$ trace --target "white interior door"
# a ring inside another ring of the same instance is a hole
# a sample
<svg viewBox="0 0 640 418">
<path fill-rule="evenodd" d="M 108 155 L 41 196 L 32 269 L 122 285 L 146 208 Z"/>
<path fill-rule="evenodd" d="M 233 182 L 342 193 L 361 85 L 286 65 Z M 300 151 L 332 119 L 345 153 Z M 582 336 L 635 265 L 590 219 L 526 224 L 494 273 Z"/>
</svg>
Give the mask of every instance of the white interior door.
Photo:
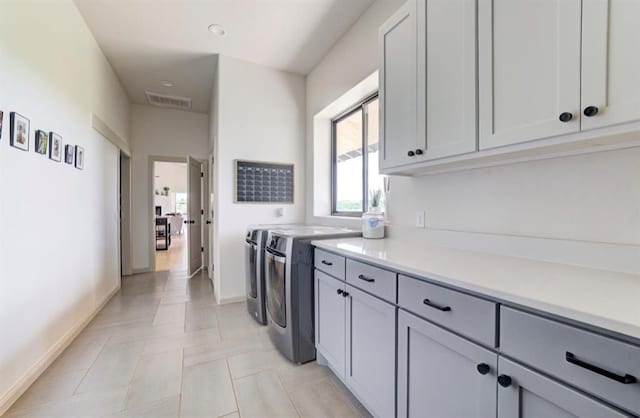
<svg viewBox="0 0 640 418">
<path fill-rule="evenodd" d="M 192 157 L 188 157 L 188 240 L 188 272 L 190 276 L 194 274 L 203 266 L 202 249 L 202 211 L 203 207 L 202 202 L 202 163 Z"/>
<path fill-rule="evenodd" d="M 582 79 L 582 130 L 591 129 L 614 124 L 640 120 L 640 59 L 638 54 L 640 41 L 640 31 L 638 31 L 638 22 L 640 18 L 640 0 L 583 0 Z"/>
</svg>

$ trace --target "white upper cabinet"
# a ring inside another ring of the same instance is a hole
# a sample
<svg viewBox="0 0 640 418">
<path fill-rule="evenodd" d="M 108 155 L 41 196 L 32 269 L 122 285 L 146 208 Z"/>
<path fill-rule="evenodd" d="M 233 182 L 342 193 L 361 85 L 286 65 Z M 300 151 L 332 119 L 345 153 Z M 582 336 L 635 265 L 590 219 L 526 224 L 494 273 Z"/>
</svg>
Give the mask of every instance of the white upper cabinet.
<svg viewBox="0 0 640 418">
<path fill-rule="evenodd" d="M 380 114 L 379 125 L 381 142 L 380 165 L 382 169 L 398 166 L 412 162 L 408 151 L 414 152 L 416 148 L 417 128 L 417 100 L 416 9 L 417 5 L 416 0 L 409 0 L 379 29 L 379 43 L 381 51 L 381 61 L 379 75 L 380 79 L 379 84 Z"/>
<path fill-rule="evenodd" d="M 640 32 L 637 27 L 640 20 L 640 0 L 583 0 L 582 83 L 582 129 L 586 130 L 621 123 L 640 120 Z"/>
<path fill-rule="evenodd" d="M 384 170 L 444 157 L 476 151 L 477 138 L 476 61 L 476 0 L 410 0 L 380 28 L 379 38 L 381 53 L 380 82 L 381 115 L 380 120 L 382 147 L 380 166 Z"/>
<path fill-rule="evenodd" d="M 480 148 L 485 149 L 580 131 L 580 66 L 581 0 L 480 0 L 479 26 L 480 134 Z"/>
<path fill-rule="evenodd" d="M 426 99 L 418 100 L 418 138 L 426 138 L 425 160 L 450 156 L 477 151 L 477 79 L 476 75 L 477 59 L 477 27 L 476 22 L 477 4 L 476 0 L 422 0 L 418 3 L 418 92 L 426 93 Z"/>
</svg>

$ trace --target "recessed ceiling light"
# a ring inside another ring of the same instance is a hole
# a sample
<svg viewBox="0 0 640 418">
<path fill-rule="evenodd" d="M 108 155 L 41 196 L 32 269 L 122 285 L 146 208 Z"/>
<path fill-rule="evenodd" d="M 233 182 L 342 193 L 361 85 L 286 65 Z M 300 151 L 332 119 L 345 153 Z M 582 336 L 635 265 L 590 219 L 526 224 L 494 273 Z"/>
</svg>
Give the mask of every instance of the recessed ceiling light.
<svg viewBox="0 0 640 418">
<path fill-rule="evenodd" d="M 174 82 L 168 80 L 164 80 L 160 83 L 165 87 L 174 87 Z"/>
<path fill-rule="evenodd" d="M 212 24 L 208 26 L 208 30 L 212 33 L 217 36 L 223 37 L 226 36 L 226 32 L 224 28 L 221 25 L 217 24 Z"/>
</svg>

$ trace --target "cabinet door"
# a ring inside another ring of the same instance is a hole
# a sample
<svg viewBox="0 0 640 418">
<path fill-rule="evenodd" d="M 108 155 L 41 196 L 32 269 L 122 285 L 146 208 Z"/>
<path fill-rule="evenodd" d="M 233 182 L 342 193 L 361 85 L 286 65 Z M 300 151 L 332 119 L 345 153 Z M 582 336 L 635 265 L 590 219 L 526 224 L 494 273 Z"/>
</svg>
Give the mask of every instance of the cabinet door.
<svg viewBox="0 0 640 418">
<path fill-rule="evenodd" d="M 409 0 L 379 29 L 379 44 L 381 61 L 379 73 L 380 127 L 380 169 L 395 167 L 415 161 L 415 157 L 408 156 L 408 151 L 415 152 L 417 136 L 417 67 L 416 44 L 417 40 L 416 19 L 416 0 Z"/>
<path fill-rule="evenodd" d="M 340 377 L 344 377 L 345 363 L 345 299 L 342 294 L 344 290 L 344 283 L 321 272 L 316 269 L 315 274 L 315 336 L 316 348 L 326 359 L 333 369 Z"/>
<path fill-rule="evenodd" d="M 640 58 L 638 54 L 640 42 L 640 32 L 637 25 L 640 20 L 640 2 L 636 0 L 583 0 L 582 87 L 582 130 L 631 121 L 640 120 Z M 588 107 L 598 108 L 597 114 L 589 116 Z"/>
<path fill-rule="evenodd" d="M 398 417 L 471 417 L 482 418 L 496 416 L 496 395 L 497 355 L 434 325 L 403 311 L 399 311 L 398 318 Z"/>
<path fill-rule="evenodd" d="M 543 417 L 566 418 L 617 418 L 630 416 L 617 411 L 557 382 L 510 361 L 500 357 L 498 369 L 500 375 L 499 380 L 507 378 L 511 381 L 502 381 L 498 388 L 498 418 L 536 418 Z"/>
<path fill-rule="evenodd" d="M 580 104 L 581 0 L 480 0 L 479 11 L 480 149 L 485 149 L 580 131 Z M 567 122 L 560 121 L 561 114 Z"/>
<path fill-rule="evenodd" d="M 418 93 L 426 91 L 426 101 L 418 99 L 418 139 L 423 138 L 426 134 L 426 149 L 422 157 L 416 156 L 427 160 L 476 151 L 477 145 L 477 92 L 476 61 L 477 33 L 476 26 L 477 0 L 419 0 L 417 10 L 418 41 L 417 45 L 418 63 Z"/>
<path fill-rule="evenodd" d="M 381 417 L 393 417 L 395 412 L 396 332 L 396 307 L 347 285 L 348 304 L 347 309 L 347 358 L 346 383 L 373 415 Z"/>
</svg>

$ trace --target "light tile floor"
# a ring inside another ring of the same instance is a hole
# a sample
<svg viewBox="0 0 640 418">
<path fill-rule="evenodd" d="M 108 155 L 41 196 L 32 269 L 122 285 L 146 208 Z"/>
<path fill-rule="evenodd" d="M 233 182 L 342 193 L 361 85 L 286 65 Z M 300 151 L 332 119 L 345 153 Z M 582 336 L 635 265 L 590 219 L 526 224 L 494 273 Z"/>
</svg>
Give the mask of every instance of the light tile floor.
<svg viewBox="0 0 640 418">
<path fill-rule="evenodd" d="M 15 404 L 7 413 L 7 417 L 275 417 L 364 417 L 369 416 L 359 403 L 328 369 L 314 362 L 303 365 L 294 365 L 281 356 L 270 342 L 265 327 L 259 326 L 248 314 L 244 303 L 215 305 L 210 281 L 203 275 L 188 280 L 183 274 L 174 272 L 158 272 L 123 278 L 122 288 L 76 339 Z"/>
</svg>

